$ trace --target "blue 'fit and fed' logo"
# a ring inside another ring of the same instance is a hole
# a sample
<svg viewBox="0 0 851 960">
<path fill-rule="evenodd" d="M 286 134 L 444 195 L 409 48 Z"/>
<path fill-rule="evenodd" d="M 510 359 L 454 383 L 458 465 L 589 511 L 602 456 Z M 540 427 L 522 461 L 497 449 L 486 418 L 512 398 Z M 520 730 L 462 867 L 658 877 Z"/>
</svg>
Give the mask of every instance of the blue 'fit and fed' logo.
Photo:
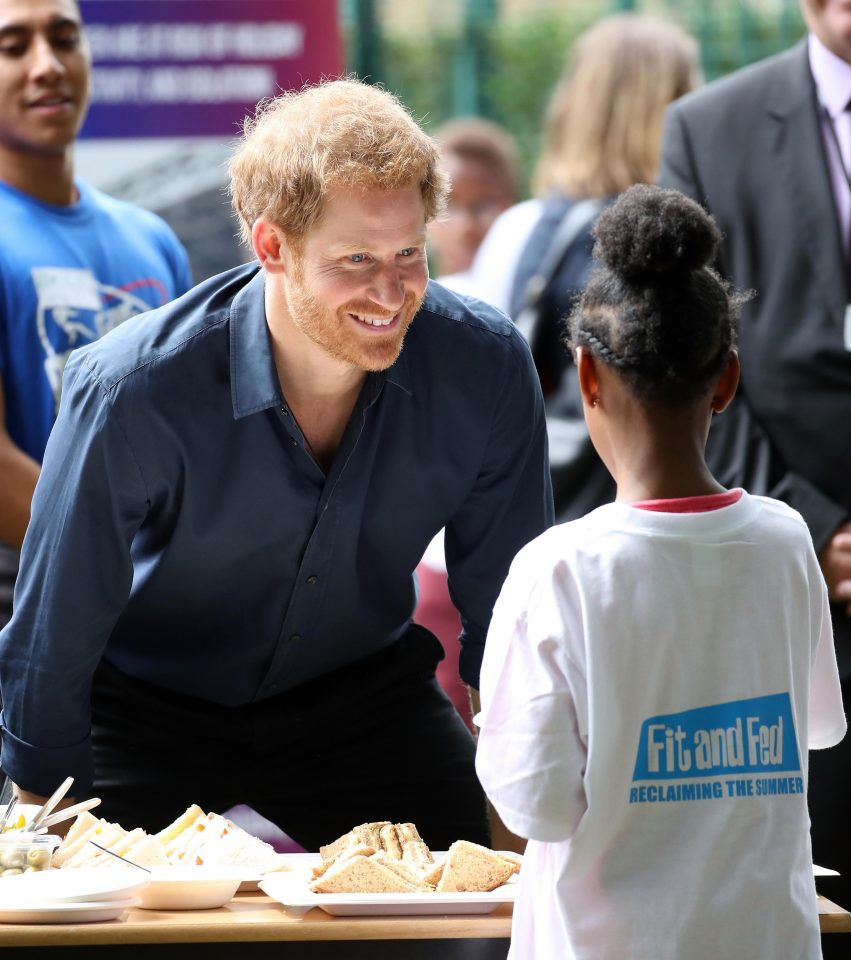
<svg viewBox="0 0 851 960">
<path fill-rule="evenodd" d="M 804 793 L 796 734 L 789 693 L 766 696 L 729 702 L 646 719 L 641 727 L 629 803 L 680 801 Z M 791 773 L 798 776 L 776 776 Z"/>
</svg>

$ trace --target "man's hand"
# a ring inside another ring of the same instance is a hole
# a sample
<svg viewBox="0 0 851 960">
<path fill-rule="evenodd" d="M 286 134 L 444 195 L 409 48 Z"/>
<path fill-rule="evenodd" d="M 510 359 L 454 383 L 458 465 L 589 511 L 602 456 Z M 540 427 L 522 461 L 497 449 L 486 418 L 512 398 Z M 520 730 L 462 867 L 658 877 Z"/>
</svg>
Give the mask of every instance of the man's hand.
<svg viewBox="0 0 851 960">
<path fill-rule="evenodd" d="M 527 840 L 512 833 L 504 824 L 492 804 L 488 800 L 488 811 L 491 835 L 491 848 L 495 850 L 511 851 L 522 855 L 525 851 Z"/>
<path fill-rule="evenodd" d="M 18 797 L 18 803 L 23 804 L 32 804 L 41 806 L 47 801 L 47 796 L 42 796 L 32 792 L 24 790 L 13 784 L 13 794 Z"/>
<path fill-rule="evenodd" d="M 827 585 L 829 597 L 832 602 L 843 602 L 847 604 L 846 613 L 851 617 L 851 521 L 839 527 L 819 554 L 819 561 Z"/>
<path fill-rule="evenodd" d="M 42 806 L 48 798 L 29 791 L 23 790 L 13 783 L 12 785 L 14 795 L 18 797 L 18 804 L 33 804 L 38 806 Z M 73 816 L 68 820 L 58 824 L 48 829 L 51 834 L 64 837 L 73 822 L 75 818 Z M 66 795 L 57 805 L 52 812 L 52 814 L 76 802 L 74 798 Z M 13 819 L 16 816 L 13 810 Z"/>
</svg>

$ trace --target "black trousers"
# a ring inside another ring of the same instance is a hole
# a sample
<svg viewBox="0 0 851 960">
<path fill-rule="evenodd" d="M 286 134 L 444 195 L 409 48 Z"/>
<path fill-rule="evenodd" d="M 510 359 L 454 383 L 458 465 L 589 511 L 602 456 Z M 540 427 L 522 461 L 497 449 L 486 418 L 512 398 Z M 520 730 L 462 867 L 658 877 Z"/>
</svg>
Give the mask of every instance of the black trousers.
<svg viewBox="0 0 851 960">
<path fill-rule="evenodd" d="M 459 838 L 489 843 L 485 798 L 474 771 L 475 742 L 435 679 L 435 668 L 443 654 L 439 642 L 425 629 L 415 624 L 400 641 L 383 652 L 278 696 L 234 709 L 164 690 L 126 676 L 104 660 L 97 671 L 92 691 L 94 777 L 93 794 L 103 799 L 98 814 L 127 828 L 140 826 L 154 833 L 196 802 L 206 811 L 221 812 L 238 803 L 248 804 L 308 850 L 316 850 L 359 823 L 380 820 L 415 822 L 428 846 L 440 851 Z"/>
</svg>

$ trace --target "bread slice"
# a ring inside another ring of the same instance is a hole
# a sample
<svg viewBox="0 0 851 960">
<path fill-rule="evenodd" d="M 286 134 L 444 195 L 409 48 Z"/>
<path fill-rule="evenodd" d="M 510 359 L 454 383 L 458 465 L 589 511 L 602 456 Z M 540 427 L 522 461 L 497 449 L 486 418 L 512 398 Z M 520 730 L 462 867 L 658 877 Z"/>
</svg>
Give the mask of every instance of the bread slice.
<svg viewBox="0 0 851 960">
<path fill-rule="evenodd" d="M 326 846 L 320 846 L 319 851 L 324 860 L 333 860 L 347 847 L 358 845 L 364 845 L 372 847 L 375 851 L 383 849 L 381 838 L 381 828 L 392 825 L 387 821 L 361 823 L 348 832 Z"/>
<path fill-rule="evenodd" d="M 370 823 L 365 825 L 365 831 L 361 837 L 362 842 L 373 847 L 376 851 L 384 849 L 381 838 L 381 830 L 386 827 L 391 826 L 390 821 L 379 821 Z"/>
<path fill-rule="evenodd" d="M 323 860 L 311 869 L 312 878 L 316 879 L 324 874 L 333 865 L 353 856 L 364 856 L 369 857 L 377 852 L 372 848 L 362 844 L 355 844 L 345 848 L 332 860 Z"/>
<path fill-rule="evenodd" d="M 155 836 L 146 834 L 130 846 L 125 855 L 127 859 L 139 866 L 147 867 L 160 866 L 167 866 L 168 862 L 163 845 Z"/>
<path fill-rule="evenodd" d="M 193 803 L 185 812 L 164 828 L 154 835 L 162 843 L 167 857 L 170 857 L 175 844 L 184 832 L 193 825 L 198 818 L 206 815 L 201 807 Z"/>
<path fill-rule="evenodd" d="M 264 873 L 290 869 L 286 857 L 278 853 L 272 846 L 249 833 L 218 813 L 202 813 L 174 838 L 166 849 L 169 863 L 185 866 L 235 866 L 244 867 L 247 873 Z"/>
<path fill-rule="evenodd" d="M 223 827 L 216 823 L 217 814 L 206 814 L 202 811 L 192 822 L 187 824 L 181 832 L 174 836 L 172 840 L 164 844 L 167 858 L 171 864 L 188 865 L 194 863 L 195 854 L 202 844 L 206 842 L 209 836 L 222 833 Z"/>
<path fill-rule="evenodd" d="M 84 811 L 78 814 L 65 835 L 64 842 L 69 844 L 74 842 L 92 827 L 103 821 L 93 815 L 89 811 Z"/>
<path fill-rule="evenodd" d="M 324 875 L 310 883 L 310 889 L 317 893 L 404 893 L 417 892 L 418 887 L 392 871 L 372 857 L 357 855 L 335 864 L 326 871 Z"/>
<path fill-rule="evenodd" d="M 405 842 L 412 841 L 422 842 L 422 838 L 416 827 L 413 823 L 401 823 L 396 825 L 400 841 L 404 845 Z"/>
<path fill-rule="evenodd" d="M 389 823 L 380 827 L 379 836 L 382 849 L 391 857 L 397 860 L 401 860 L 403 852 L 396 825 Z"/>
<path fill-rule="evenodd" d="M 454 842 L 448 850 L 441 877 L 437 885 L 437 892 L 485 892 L 495 889 L 505 883 L 516 871 L 517 865 L 507 861 L 494 851 L 469 841 L 460 840 Z"/>
<path fill-rule="evenodd" d="M 437 887 L 442 876 L 445 862 L 446 861 L 442 860 L 441 861 L 432 865 L 430 869 L 421 874 L 422 883 L 423 882 L 433 887 Z"/>
<path fill-rule="evenodd" d="M 126 854 L 133 845 L 148 835 L 143 828 L 135 828 L 125 833 L 122 837 L 117 839 L 110 849 L 115 853 L 121 856 L 125 856 Z"/>
<path fill-rule="evenodd" d="M 402 854 L 402 861 L 410 867 L 418 871 L 423 872 L 430 870 L 434 863 L 434 859 L 429 849 L 423 841 L 409 840 L 404 843 Z"/>
<path fill-rule="evenodd" d="M 104 821 L 100 821 L 92 832 L 85 835 L 78 849 L 60 864 L 64 868 L 86 866 L 97 858 L 108 856 L 89 842 L 90 840 L 107 849 L 122 838 L 127 832 L 118 824 L 114 824 Z"/>
<path fill-rule="evenodd" d="M 106 823 L 88 812 L 83 812 L 76 817 L 62 842 L 53 854 L 52 867 L 60 867 L 79 851 L 87 843 L 89 835 L 93 836 L 99 826 Z"/>
<path fill-rule="evenodd" d="M 115 836 L 110 844 L 101 842 L 96 837 L 92 838 L 101 846 L 122 857 L 126 857 L 128 851 L 134 843 L 146 836 L 145 831 L 141 827 L 119 835 L 104 831 L 107 836 Z M 102 866 L 119 867 L 124 866 L 121 862 L 106 852 L 93 847 L 82 865 L 86 867 Z"/>
<path fill-rule="evenodd" d="M 522 867 L 523 859 L 521 855 L 510 852 L 504 852 L 500 851 L 499 856 L 514 867 L 513 873 L 519 873 Z"/>
<path fill-rule="evenodd" d="M 324 846 L 320 846 L 319 853 L 324 861 L 332 861 L 347 847 L 363 844 L 354 829 L 339 837 L 330 844 Z"/>
<path fill-rule="evenodd" d="M 236 866 L 244 868 L 247 873 L 260 874 L 289 868 L 285 857 L 277 852 L 270 844 L 251 834 L 229 821 L 224 821 L 227 825 L 222 831 L 212 830 L 196 849 L 193 856 L 196 863 L 208 866 Z"/>
<path fill-rule="evenodd" d="M 426 892 L 433 892 L 435 888 L 431 885 L 424 883 L 419 873 L 413 870 L 400 860 L 395 858 L 383 851 L 379 851 L 370 858 L 386 867 L 398 876 L 405 880 L 419 890 Z"/>
</svg>

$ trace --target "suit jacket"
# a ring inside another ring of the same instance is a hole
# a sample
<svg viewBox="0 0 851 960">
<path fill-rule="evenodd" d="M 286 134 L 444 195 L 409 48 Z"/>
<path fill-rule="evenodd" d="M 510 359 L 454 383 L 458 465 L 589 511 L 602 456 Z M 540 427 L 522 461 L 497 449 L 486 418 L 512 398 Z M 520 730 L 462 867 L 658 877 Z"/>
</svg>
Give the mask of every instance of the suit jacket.
<svg viewBox="0 0 851 960">
<path fill-rule="evenodd" d="M 780 498 L 802 512 L 818 550 L 851 514 L 851 354 L 844 344 L 844 316 L 849 297 L 849 268 L 843 249 L 819 118 L 819 108 L 805 41 L 791 49 L 724 78 L 672 104 L 666 117 L 660 184 L 678 189 L 699 201 L 713 214 L 723 234 L 718 268 L 737 288 L 756 291 L 753 300 L 743 307 L 739 337 L 743 381 L 733 408 L 713 421 L 707 459 L 721 481 Z M 851 623 L 842 605 L 835 605 L 833 619 L 841 675 L 851 675 Z"/>
</svg>

